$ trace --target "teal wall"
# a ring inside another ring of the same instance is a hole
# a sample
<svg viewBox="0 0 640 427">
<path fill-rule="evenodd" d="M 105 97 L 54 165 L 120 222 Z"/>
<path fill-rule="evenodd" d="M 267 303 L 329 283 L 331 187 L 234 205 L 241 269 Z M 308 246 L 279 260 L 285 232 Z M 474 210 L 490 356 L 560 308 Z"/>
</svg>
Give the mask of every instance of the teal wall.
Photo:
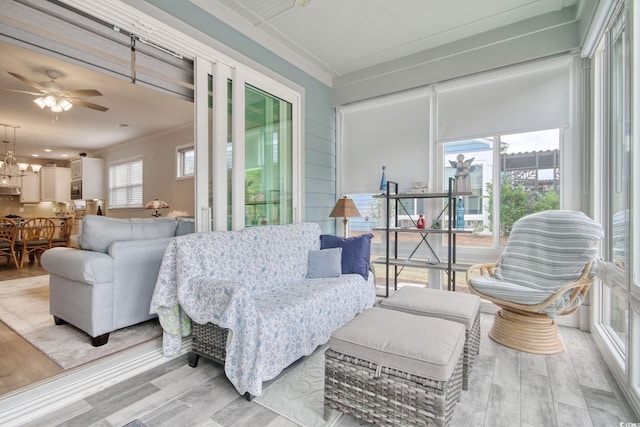
<svg viewBox="0 0 640 427">
<path fill-rule="evenodd" d="M 335 233 L 335 222 L 328 217 L 336 201 L 335 187 L 336 173 L 336 145 L 335 110 L 331 103 L 331 88 L 237 31 L 192 3 L 188 1 L 162 0 L 145 0 L 150 4 L 204 33 L 263 66 L 303 87 L 305 91 L 305 102 L 303 115 L 305 134 L 305 144 L 303 173 L 305 181 L 303 198 L 305 207 L 303 220 L 320 223 L 324 233 Z"/>
</svg>

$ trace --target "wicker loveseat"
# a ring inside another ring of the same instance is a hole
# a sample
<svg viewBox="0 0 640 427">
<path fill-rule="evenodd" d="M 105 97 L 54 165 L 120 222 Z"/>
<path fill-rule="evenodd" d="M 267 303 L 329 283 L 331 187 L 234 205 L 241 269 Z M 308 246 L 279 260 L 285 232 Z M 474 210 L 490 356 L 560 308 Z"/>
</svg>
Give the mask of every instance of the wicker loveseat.
<svg viewBox="0 0 640 427">
<path fill-rule="evenodd" d="M 163 260 L 151 305 L 151 313 L 157 313 L 164 330 L 163 349 L 165 356 L 173 356 L 180 350 L 182 337 L 189 335 L 193 323 L 192 367 L 196 365 L 198 356 L 203 355 L 225 364 L 225 374 L 240 394 L 255 396 L 262 394 L 262 382 L 276 377 L 282 370 L 301 357 L 311 354 L 318 346 L 327 342 L 333 332 L 375 302 L 374 276 L 368 273 L 368 251 L 364 274 L 342 274 L 339 257 L 336 277 L 309 277 L 311 262 L 319 255 L 335 254 L 335 249 L 321 250 L 321 228 L 315 223 L 294 224 L 253 227 L 238 231 L 220 231 L 177 237 L 169 244 Z M 342 261 L 351 249 L 341 248 Z M 365 237 L 361 242 L 370 243 Z"/>
</svg>

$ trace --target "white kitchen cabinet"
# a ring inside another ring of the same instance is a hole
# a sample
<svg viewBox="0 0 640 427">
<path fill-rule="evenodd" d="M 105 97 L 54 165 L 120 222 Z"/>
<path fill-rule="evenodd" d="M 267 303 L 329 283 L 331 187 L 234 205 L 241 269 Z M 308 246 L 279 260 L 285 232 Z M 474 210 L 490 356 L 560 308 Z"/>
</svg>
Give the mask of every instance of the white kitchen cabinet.
<svg viewBox="0 0 640 427">
<path fill-rule="evenodd" d="M 39 174 L 32 173 L 22 176 L 21 181 L 21 188 L 20 203 L 38 203 L 41 201 L 40 192 L 40 178 Z"/>
<path fill-rule="evenodd" d="M 104 159 L 82 157 L 71 161 L 71 179 L 74 183 L 74 188 L 80 191 L 76 191 L 71 194 L 72 199 L 77 200 L 81 200 L 104 199 L 104 192 L 106 172 L 105 163 Z"/>
<path fill-rule="evenodd" d="M 54 202 L 63 202 L 67 203 L 71 201 L 70 193 L 71 173 L 70 168 L 54 167 L 42 167 L 40 171 L 40 183 L 41 201 Z"/>
</svg>

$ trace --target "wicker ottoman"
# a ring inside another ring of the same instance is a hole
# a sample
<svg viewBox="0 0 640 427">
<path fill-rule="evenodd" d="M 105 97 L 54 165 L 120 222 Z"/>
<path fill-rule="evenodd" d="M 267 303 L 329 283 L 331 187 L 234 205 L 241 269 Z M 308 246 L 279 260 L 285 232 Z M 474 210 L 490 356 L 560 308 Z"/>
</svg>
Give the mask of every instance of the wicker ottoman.
<svg viewBox="0 0 640 427">
<path fill-rule="evenodd" d="M 332 334 L 325 358 L 324 418 L 329 420 L 333 408 L 370 423 L 384 425 L 449 426 L 454 408 L 460 396 L 462 381 L 462 365 L 464 341 L 464 328 L 461 324 L 441 319 L 420 316 L 374 307 L 362 313 Z"/>
<path fill-rule="evenodd" d="M 466 335 L 464 351 L 463 372 L 463 389 L 468 391 L 470 372 L 479 351 L 481 333 L 480 326 L 480 311 L 481 299 L 476 295 L 425 288 L 403 287 L 388 298 L 380 303 L 381 307 L 405 312 L 413 314 L 440 318 L 460 323 L 465 326 Z"/>
</svg>

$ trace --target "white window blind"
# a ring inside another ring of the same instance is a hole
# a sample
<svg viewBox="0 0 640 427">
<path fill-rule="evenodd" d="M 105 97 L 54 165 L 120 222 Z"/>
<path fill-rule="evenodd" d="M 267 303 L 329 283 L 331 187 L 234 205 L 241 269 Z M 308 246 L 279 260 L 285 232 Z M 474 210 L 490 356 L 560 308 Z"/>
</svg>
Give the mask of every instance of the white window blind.
<svg viewBox="0 0 640 427">
<path fill-rule="evenodd" d="M 539 129 L 564 128 L 569 127 L 571 58 L 563 58 L 460 80 L 447 84 L 437 85 L 438 125 L 438 142 L 447 142 L 482 136 L 519 133 Z"/>
<path fill-rule="evenodd" d="M 132 208 L 143 207 L 143 161 L 140 157 L 139 159 L 111 165 L 109 169 L 110 208 Z"/>
<path fill-rule="evenodd" d="M 408 190 L 415 181 L 428 182 L 428 159 L 430 124 L 430 96 L 427 90 L 387 97 L 358 106 L 350 107 L 342 109 L 342 194 L 364 194 L 379 193 L 382 165 L 386 167 L 385 175 L 388 180 L 398 182 L 400 191 Z"/>
</svg>

